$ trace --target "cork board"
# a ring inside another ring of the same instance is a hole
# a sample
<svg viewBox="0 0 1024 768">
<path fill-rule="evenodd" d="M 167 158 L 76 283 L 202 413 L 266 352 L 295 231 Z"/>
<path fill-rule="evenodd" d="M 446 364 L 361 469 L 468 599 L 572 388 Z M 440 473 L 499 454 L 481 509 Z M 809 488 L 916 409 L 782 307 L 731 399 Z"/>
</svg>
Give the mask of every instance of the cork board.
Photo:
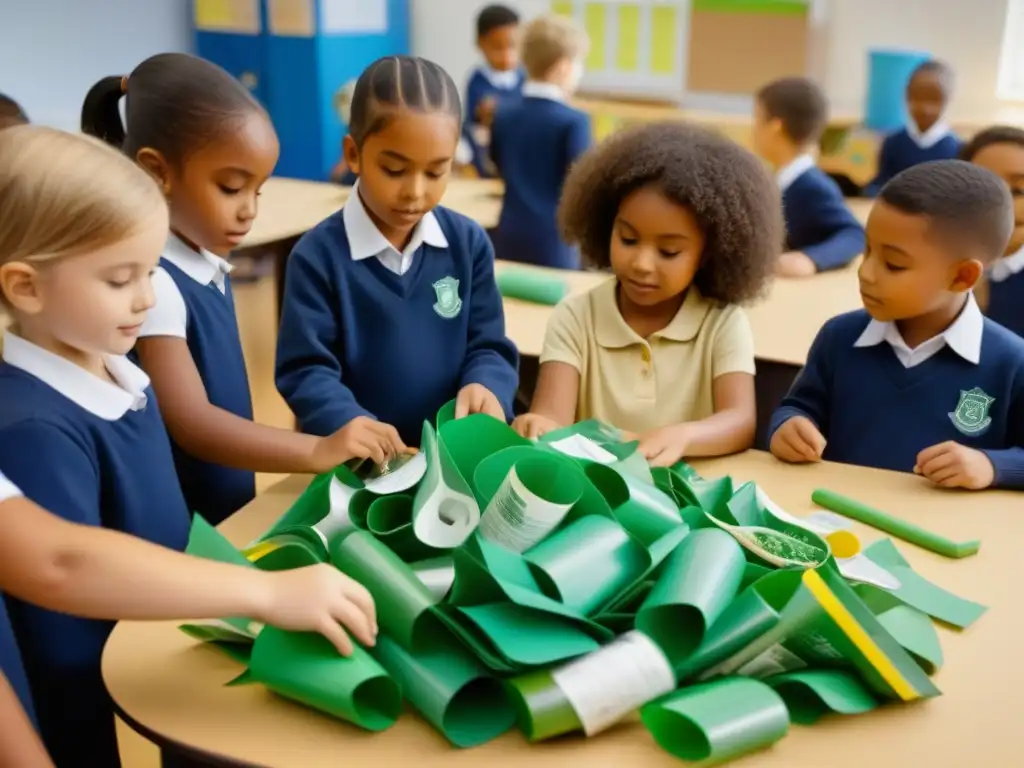
<svg viewBox="0 0 1024 768">
<path fill-rule="evenodd" d="M 751 95 L 764 84 L 780 77 L 812 74 L 812 30 L 807 13 L 766 13 L 753 11 L 705 10 L 696 1 L 691 17 L 686 87 L 688 91 L 740 95 Z"/>
</svg>

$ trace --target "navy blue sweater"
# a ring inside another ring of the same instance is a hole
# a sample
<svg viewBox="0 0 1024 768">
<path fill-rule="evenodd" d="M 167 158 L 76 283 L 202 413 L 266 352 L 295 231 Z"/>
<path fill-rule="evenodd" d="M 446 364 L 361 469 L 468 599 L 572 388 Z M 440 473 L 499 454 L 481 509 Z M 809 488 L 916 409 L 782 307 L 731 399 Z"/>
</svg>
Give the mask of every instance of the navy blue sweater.
<svg viewBox="0 0 1024 768">
<path fill-rule="evenodd" d="M 498 113 L 492 130 L 491 155 L 505 183 L 504 203 L 494 239 L 496 258 L 560 268 L 579 269 L 579 250 L 562 241 L 557 222 L 557 211 L 565 179 L 571 166 L 592 144 L 592 131 L 589 115 L 559 101 L 527 96 L 519 104 L 505 107 Z"/>
<path fill-rule="evenodd" d="M 509 105 L 513 105 L 519 101 L 525 77 L 524 71 L 519 70 L 515 86 L 510 89 L 497 88 L 490 80 L 482 69 L 478 68 L 473 72 L 468 83 L 466 99 L 466 117 L 463 134 L 473 149 L 473 164 L 481 178 L 492 176 L 487 166 L 487 147 L 481 147 L 473 134 L 473 127 L 476 122 L 476 113 L 480 103 L 490 96 L 495 98 L 499 109 Z"/>
<path fill-rule="evenodd" d="M 962 145 L 961 139 L 951 133 L 928 148 L 922 148 L 910 135 L 908 129 L 904 128 L 886 136 L 879 151 L 877 176 L 865 189 L 865 195 L 876 196 L 883 186 L 897 174 L 915 165 L 932 160 L 957 159 Z"/>
<path fill-rule="evenodd" d="M 405 275 L 397 276 L 374 257 L 356 261 L 351 256 L 341 210 L 322 222 L 299 241 L 289 259 L 277 353 L 276 380 L 279 391 L 295 413 L 305 432 L 328 436 L 359 415 L 368 415 L 395 426 L 408 445 L 419 445 L 423 421 L 428 420 L 465 385 L 478 382 L 495 394 L 510 418 L 517 385 L 518 352 L 505 335 L 503 305 L 495 283 L 493 250 L 484 230 L 473 221 L 443 207 L 433 210 L 449 244 L 447 250 L 423 244 Z"/>
<path fill-rule="evenodd" d="M 905 368 L 887 342 L 868 347 L 853 346 L 871 320 L 865 311 L 859 310 L 833 318 L 821 329 L 810 351 L 807 364 L 770 422 L 769 437 L 786 421 L 801 414 L 814 422 L 828 442 L 822 458 L 827 460 L 908 472 L 913 471 L 919 451 L 949 440 L 983 451 L 993 463 L 997 487 L 1024 489 L 1024 341 L 990 320 L 985 319 L 980 362 L 976 365 L 962 358 L 947 346 L 931 358 L 909 369 Z M 977 428 L 968 433 L 957 426 L 955 417 L 961 414 Z M 983 405 L 972 414 L 965 413 L 971 399 Z"/>
<path fill-rule="evenodd" d="M 839 186 L 819 168 L 815 166 L 802 173 L 783 192 L 782 201 L 786 227 L 786 250 L 803 252 L 812 260 L 820 272 L 845 266 L 863 252 L 865 243 L 864 230 L 847 206 Z"/>
<path fill-rule="evenodd" d="M 34 502 L 69 521 L 122 531 L 180 551 L 187 543 L 189 519 L 173 464 L 169 440 L 152 390 L 147 390 L 148 403 L 143 410 L 129 412 L 115 421 L 107 421 L 89 412 L 32 375 L 7 364 L 0 364 L 0 469 Z M 7 598 L 7 603 L 21 650 L 35 705 L 40 732 L 57 766 L 90 768 L 119 765 L 112 707 L 101 677 L 99 657 L 114 622 L 77 618 Z"/>
<path fill-rule="evenodd" d="M 993 281 L 989 283 L 989 301 L 987 313 L 990 318 L 1024 338 L 1024 272 L 1019 272 L 1000 282 Z"/>
</svg>

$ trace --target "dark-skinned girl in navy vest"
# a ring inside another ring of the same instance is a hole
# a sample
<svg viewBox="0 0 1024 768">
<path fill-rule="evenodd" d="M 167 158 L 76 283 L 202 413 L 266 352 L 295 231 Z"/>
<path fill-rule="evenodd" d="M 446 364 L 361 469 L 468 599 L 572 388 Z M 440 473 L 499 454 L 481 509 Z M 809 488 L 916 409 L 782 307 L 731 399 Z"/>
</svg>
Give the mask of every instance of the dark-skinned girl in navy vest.
<svg viewBox="0 0 1024 768">
<path fill-rule="evenodd" d="M 1024 490 L 1024 340 L 981 314 L 972 291 L 987 266 L 1003 254 L 1014 227 L 1013 203 L 1005 182 L 992 172 L 958 159 L 920 164 L 898 175 L 882 189 L 867 224 L 867 249 L 858 273 L 864 309 L 832 318 L 818 334 L 805 367 L 773 417 L 770 428 L 772 454 L 787 462 L 807 462 L 821 459 L 916 473 L 940 487 L 978 490 L 991 487 Z"/>
<path fill-rule="evenodd" d="M 1024 338 L 1024 130 L 1016 127 L 995 126 L 976 134 L 964 148 L 961 155 L 963 159 L 989 169 L 1005 181 L 1009 188 L 1014 201 L 1015 226 L 1004 256 L 989 267 L 986 281 L 978 287 L 978 299 L 989 317 Z"/>
<path fill-rule="evenodd" d="M 446 189 L 460 133 L 460 102 L 456 86 L 442 67 L 419 58 L 399 56 L 380 59 L 363 71 L 355 90 L 345 153 L 348 164 L 360 179 L 345 207 L 301 238 L 289 258 L 275 371 L 278 388 L 307 433 L 325 435 L 352 424 L 390 424 L 406 445 L 418 445 L 423 424 L 448 401 L 457 399 L 456 416 L 482 411 L 503 420 L 510 416 L 517 383 L 517 351 L 505 334 L 502 300 L 495 285 L 493 248 L 479 224 L 438 205 Z"/>
<path fill-rule="evenodd" d="M 107 77 L 92 88 L 83 107 L 83 129 L 119 147 L 156 179 L 170 209 L 170 228 L 153 282 L 156 302 L 140 332 L 136 353 L 158 394 L 173 443 L 178 473 L 189 509 L 216 525 L 254 498 L 256 473 L 326 472 L 356 455 L 382 461 L 400 449 L 396 433 L 385 428 L 339 433 L 321 440 L 254 423 L 249 385 L 225 256 L 242 242 L 256 215 L 259 189 L 272 172 L 278 156 L 278 140 L 267 114 L 239 82 L 211 62 L 184 54 L 161 54 L 146 60 L 127 78 Z M 118 104 L 125 93 L 127 125 L 122 127 Z"/>
</svg>

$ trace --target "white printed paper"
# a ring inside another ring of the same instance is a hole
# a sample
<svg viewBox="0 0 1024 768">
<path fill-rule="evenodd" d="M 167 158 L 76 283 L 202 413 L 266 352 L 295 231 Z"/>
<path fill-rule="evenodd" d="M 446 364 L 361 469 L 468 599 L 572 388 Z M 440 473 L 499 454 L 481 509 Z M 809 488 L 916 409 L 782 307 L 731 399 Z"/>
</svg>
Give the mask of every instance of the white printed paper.
<svg viewBox="0 0 1024 768">
<path fill-rule="evenodd" d="M 517 553 L 523 553 L 539 542 L 555 529 L 568 512 L 572 505 L 549 502 L 533 493 L 524 485 L 513 466 L 485 510 L 480 521 L 480 533 L 487 539 Z"/>
<path fill-rule="evenodd" d="M 320 32 L 327 34 L 382 34 L 388 31 L 388 15 L 387 0 L 320 0 Z"/>
<path fill-rule="evenodd" d="M 626 633 L 602 648 L 552 671 L 552 677 L 575 711 L 586 734 L 591 737 L 613 725 L 626 715 L 650 701 L 675 689 L 676 683 L 674 671 L 663 653 L 651 639 L 641 632 L 635 630 Z"/>
<path fill-rule="evenodd" d="M 342 482 L 336 477 L 332 477 L 329 489 L 329 513 L 312 528 L 328 541 L 337 532 L 351 529 L 353 525 L 350 517 L 349 510 L 352 499 L 359 490 Z"/>
<path fill-rule="evenodd" d="M 579 434 L 574 434 L 567 437 L 548 443 L 550 447 L 564 454 L 575 458 L 587 460 L 602 464 L 611 464 L 616 461 L 616 457 L 604 448 L 592 440 Z"/>
<path fill-rule="evenodd" d="M 364 481 L 366 489 L 378 495 L 388 495 L 401 492 L 409 489 L 416 485 L 423 477 L 427 468 L 426 456 L 421 451 L 408 457 L 396 457 L 389 462 L 394 468 L 375 478 Z"/>
<path fill-rule="evenodd" d="M 790 651 L 780 644 L 773 646 L 763 653 L 739 668 L 736 672 L 737 675 L 762 679 L 773 675 L 786 673 L 804 668 L 808 665 L 798 656 Z"/>
</svg>

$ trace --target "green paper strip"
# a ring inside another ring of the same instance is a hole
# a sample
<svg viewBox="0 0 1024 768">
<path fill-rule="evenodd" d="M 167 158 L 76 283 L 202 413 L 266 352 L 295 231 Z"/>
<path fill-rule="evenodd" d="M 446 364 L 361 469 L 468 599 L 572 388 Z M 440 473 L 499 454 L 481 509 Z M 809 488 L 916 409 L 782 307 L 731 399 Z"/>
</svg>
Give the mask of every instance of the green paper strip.
<svg viewBox="0 0 1024 768">
<path fill-rule="evenodd" d="M 592 652 L 599 647 L 598 642 L 578 629 L 569 621 L 529 608 L 505 603 L 459 607 L 458 612 L 472 623 L 495 647 L 502 657 L 514 667 L 519 669 L 550 665 Z"/>
<path fill-rule="evenodd" d="M 428 590 L 436 602 L 441 602 L 449 593 L 454 581 L 455 571 L 453 559 L 449 556 L 440 556 L 410 563 L 410 568 L 421 582 Z"/>
<path fill-rule="evenodd" d="M 371 653 L 398 683 L 404 696 L 428 722 L 440 731 L 454 746 L 466 748 L 486 743 L 510 729 L 515 721 L 515 713 L 499 682 L 492 677 L 470 653 L 457 644 L 430 643 L 429 647 L 410 652 L 386 636 L 381 635 Z"/>
<path fill-rule="evenodd" d="M 191 637 L 222 653 L 238 663 L 247 666 L 250 662 L 254 639 L 240 636 L 232 631 L 226 631 L 209 624 L 186 624 L 178 627 L 182 632 Z"/>
<path fill-rule="evenodd" d="M 951 558 L 961 558 L 976 554 L 980 548 L 980 540 L 956 542 L 911 523 L 834 492 L 823 489 L 813 491 L 812 501 L 824 508 L 871 526 L 930 551 Z"/>
<path fill-rule="evenodd" d="M 728 502 L 734 496 L 734 488 L 732 478 L 728 476 L 719 478 L 688 481 L 688 485 L 697 500 L 700 507 L 705 511 L 719 518 L 723 518 L 723 511 L 727 511 Z"/>
<path fill-rule="evenodd" d="M 566 294 L 568 289 L 564 280 L 537 273 L 511 269 L 507 269 L 497 272 L 496 281 L 499 291 L 503 297 L 517 299 L 539 304 L 552 306 L 558 303 Z"/>
<path fill-rule="evenodd" d="M 264 571 L 279 571 L 299 568 L 326 562 L 328 558 L 325 540 L 315 528 L 295 527 L 283 530 L 279 533 L 264 539 L 243 551 L 245 557 Z"/>
<path fill-rule="evenodd" d="M 613 511 L 613 516 L 629 533 L 648 546 L 672 530 L 683 524 L 678 507 L 670 497 L 651 483 L 647 483 L 631 475 L 618 472 L 613 467 L 597 464 L 590 464 L 585 468 L 586 476 L 601 493 Z"/>
<path fill-rule="evenodd" d="M 413 529 L 413 497 L 405 494 L 392 495 L 373 498 L 365 513 L 365 526 L 367 531 L 393 551 L 405 562 L 414 562 L 438 555 L 438 551 L 431 548 L 419 541 Z M 352 502 L 358 503 L 362 494 Z"/>
<path fill-rule="evenodd" d="M 447 422 L 438 428 L 438 438 L 444 445 L 461 478 L 472 484 L 478 465 L 487 458 L 506 449 L 516 447 L 535 447 L 533 442 L 519 435 L 505 422 L 484 414 L 473 414 L 460 419 Z M 486 503 L 477 495 L 480 510 L 486 509 Z"/>
<path fill-rule="evenodd" d="M 636 627 L 650 637 L 663 650 L 674 670 L 698 648 L 707 631 L 736 596 L 744 573 L 746 560 L 742 549 L 728 533 L 714 529 L 692 531 L 667 561 L 661 574 L 636 616 Z"/>
<path fill-rule="evenodd" d="M 248 677 L 250 681 L 261 683 L 274 692 L 310 707 L 343 719 L 369 731 L 381 731 L 393 725 L 401 711 L 401 692 L 398 685 L 360 645 L 355 646 L 352 656 L 346 658 L 339 655 L 336 648 L 320 635 L 288 632 L 267 626 L 254 643 Z"/>
<path fill-rule="evenodd" d="M 877 615 L 878 621 L 917 662 L 926 674 L 933 675 L 941 668 L 944 658 L 937 632 L 930 618 L 924 613 L 907 605 L 897 605 L 882 613 Z"/>
<path fill-rule="evenodd" d="M 429 423 L 425 422 L 423 426 L 421 449 L 426 456 L 427 468 L 414 499 L 413 527 L 416 537 L 427 546 L 438 549 L 448 549 L 461 545 L 477 526 L 480 518 L 480 510 L 471 489 L 452 458 L 445 443 Z"/>
<path fill-rule="evenodd" d="M 879 700 L 864 686 L 856 676 L 841 670 L 805 670 L 771 677 L 763 681 L 778 692 L 786 704 L 791 720 L 795 723 L 805 725 L 813 724 L 825 715 L 831 713 L 849 715 L 861 714 L 876 709 L 880 704 Z"/>
<path fill-rule="evenodd" d="M 516 712 L 516 720 L 519 728 L 530 742 L 537 742 L 576 731 L 582 727 L 578 717 L 562 691 L 555 683 L 549 670 L 537 670 L 508 680 L 506 684 L 508 693 Z"/>
<path fill-rule="evenodd" d="M 772 745 L 787 734 L 789 726 L 788 710 L 781 697 L 770 687 L 758 681 L 744 678 L 730 678 L 683 689 L 661 700 L 648 705 L 641 710 L 642 721 L 660 746 L 675 757 L 690 761 L 700 761 L 705 765 L 718 764 Z"/>
</svg>

